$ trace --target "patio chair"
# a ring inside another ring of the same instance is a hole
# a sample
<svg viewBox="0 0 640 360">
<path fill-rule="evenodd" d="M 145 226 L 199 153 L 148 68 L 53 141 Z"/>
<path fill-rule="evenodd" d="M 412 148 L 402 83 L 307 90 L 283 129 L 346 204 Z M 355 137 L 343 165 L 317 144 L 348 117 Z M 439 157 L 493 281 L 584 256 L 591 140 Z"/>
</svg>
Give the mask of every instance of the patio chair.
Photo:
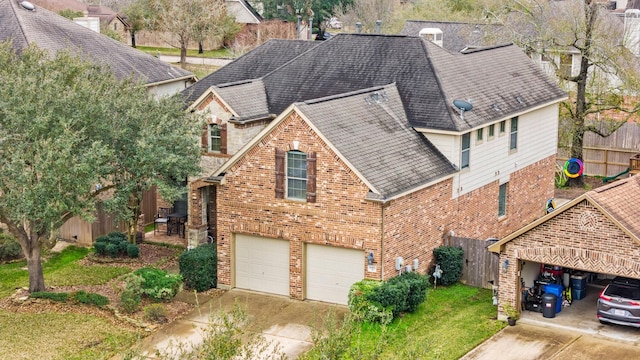
<svg viewBox="0 0 640 360">
<path fill-rule="evenodd" d="M 168 215 L 173 212 L 173 208 L 162 208 L 162 207 L 158 209 L 158 212 L 154 220 L 154 234 L 155 236 L 159 223 L 160 225 L 164 224 L 166 230 L 168 230 L 168 222 L 169 220 Z"/>
</svg>

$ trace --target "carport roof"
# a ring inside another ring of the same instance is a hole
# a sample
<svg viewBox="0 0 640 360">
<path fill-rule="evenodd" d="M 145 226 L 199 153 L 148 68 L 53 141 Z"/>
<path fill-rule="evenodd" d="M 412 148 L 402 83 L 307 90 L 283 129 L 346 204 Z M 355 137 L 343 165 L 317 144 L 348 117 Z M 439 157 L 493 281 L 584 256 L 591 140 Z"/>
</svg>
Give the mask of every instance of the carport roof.
<svg viewBox="0 0 640 360">
<path fill-rule="evenodd" d="M 505 244 L 519 236 L 533 229 L 539 225 L 557 216 L 580 203 L 586 201 L 595 207 L 635 241 L 640 242 L 640 223 L 636 220 L 640 218 L 640 209 L 634 199 L 640 199 L 640 176 L 634 176 L 629 178 L 617 181 L 590 191 L 582 195 L 563 205 L 557 209 L 526 226 L 520 229 L 488 247 L 490 251 L 497 253 L 501 252 Z"/>
</svg>

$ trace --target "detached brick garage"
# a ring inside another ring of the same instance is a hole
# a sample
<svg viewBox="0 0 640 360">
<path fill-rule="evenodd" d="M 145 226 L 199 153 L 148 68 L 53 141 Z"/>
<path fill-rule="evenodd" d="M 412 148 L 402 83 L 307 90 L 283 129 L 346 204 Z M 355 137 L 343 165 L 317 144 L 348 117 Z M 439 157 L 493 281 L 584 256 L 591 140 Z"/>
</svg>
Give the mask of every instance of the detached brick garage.
<svg viewBox="0 0 640 360">
<path fill-rule="evenodd" d="M 490 246 L 489 250 L 500 254 L 499 303 L 499 317 L 504 320 L 503 305 L 509 303 L 519 309 L 520 300 L 520 281 L 522 262 L 528 262 L 555 265 L 591 273 L 640 278 L 640 208 L 637 203 L 640 198 L 640 177 L 634 176 L 590 191 Z"/>
</svg>

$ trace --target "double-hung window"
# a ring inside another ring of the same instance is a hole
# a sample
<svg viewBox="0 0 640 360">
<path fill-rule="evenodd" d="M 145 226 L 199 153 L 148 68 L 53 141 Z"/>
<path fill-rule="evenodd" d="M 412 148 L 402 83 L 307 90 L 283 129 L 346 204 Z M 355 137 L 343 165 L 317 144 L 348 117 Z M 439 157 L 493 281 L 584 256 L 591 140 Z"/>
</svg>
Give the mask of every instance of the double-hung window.
<svg viewBox="0 0 640 360">
<path fill-rule="evenodd" d="M 461 164 L 460 168 L 463 169 L 468 168 L 470 163 L 470 133 L 465 133 L 467 134 L 462 135 L 461 156 Z"/>
<path fill-rule="evenodd" d="M 307 157 L 305 153 L 298 151 L 288 151 L 286 161 L 287 198 L 301 200 L 306 200 L 307 180 Z"/>
<path fill-rule="evenodd" d="M 517 148 L 517 142 L 518 122 L 518 117 L 511 118 L 510 135 L 509 150 L 516 150 Z"/>
<path fill-rule="evenodd" d="M 209 124 L 209 151 L 213 151 L 217 152 L 221 151 L 221 126 L 217 124 Z"/>
</svg>

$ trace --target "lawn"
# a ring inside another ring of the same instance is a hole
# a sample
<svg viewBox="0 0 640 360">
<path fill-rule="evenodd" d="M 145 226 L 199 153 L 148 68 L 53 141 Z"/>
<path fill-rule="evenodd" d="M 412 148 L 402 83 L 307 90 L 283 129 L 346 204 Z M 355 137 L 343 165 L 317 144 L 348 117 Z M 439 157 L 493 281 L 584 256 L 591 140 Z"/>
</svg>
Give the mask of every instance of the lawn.
<svg viewBox="0 0 640 360">
<path fill-rule="evenodd" d="M 192 57 L 219 58 L 232 58 L 233 56 L 232 51 L 222 48 L 224 49 L 210 50 L 206 50 L 201 54 L 195 49 L 187 49 L 187 56 Z M 161 48 L 157 47 L 137 46 L 136 48 L 141 51 L 148 53 L 155 56 L 158 54 L 165 55 L 169 55 L 180 56 L 180 48 Z"/>
<path fill-rule="evenodd" d="M 507 325 L 495 319 L 497 309 L 492 303 L 492 295 L 490 290 L 476 288 L 460 284 L 428 290 L 426 301 L 420 305 L 416 312 L 401 316 L 385 328 L 376 324 L 366 323 L 358 324 L 352 334 L 351 344 L 347 354 L 337 358 L 347 359 L 458 359 Z M 310 359 L 322 359 L 323 356 L 312 350 L 305 358 Z"/>
<path fill-rule="evenodd" d="M 135 343 L 139 337 L 138 331 L 126 326 L 120 326 L 96 312 L 61 312 L 52 308 L 50 312 L 46 311 L 35 313 L 8 310 L 0 308 L 0 334 L 14 334 L 0 337 L 0 352 L 2 359 L 23 359 L 27 358 L 56 359 L 102 359 L 111 357 Z M 103 284 L 116 277 L 131 270 L 125 267 L 101 266 L 82 266 L 77 262 L 89 253 L 89 248 L 68 247 L 60 253 L 51 255 L 43 264 L 44 275 L 47 286 L 81 285 L 96 285 Z M 25 261 L 0 265 L 0 297 L 5 298 L 13 294 L 16 288 L 28 286 L 28 274 Z"/>
</svg>

